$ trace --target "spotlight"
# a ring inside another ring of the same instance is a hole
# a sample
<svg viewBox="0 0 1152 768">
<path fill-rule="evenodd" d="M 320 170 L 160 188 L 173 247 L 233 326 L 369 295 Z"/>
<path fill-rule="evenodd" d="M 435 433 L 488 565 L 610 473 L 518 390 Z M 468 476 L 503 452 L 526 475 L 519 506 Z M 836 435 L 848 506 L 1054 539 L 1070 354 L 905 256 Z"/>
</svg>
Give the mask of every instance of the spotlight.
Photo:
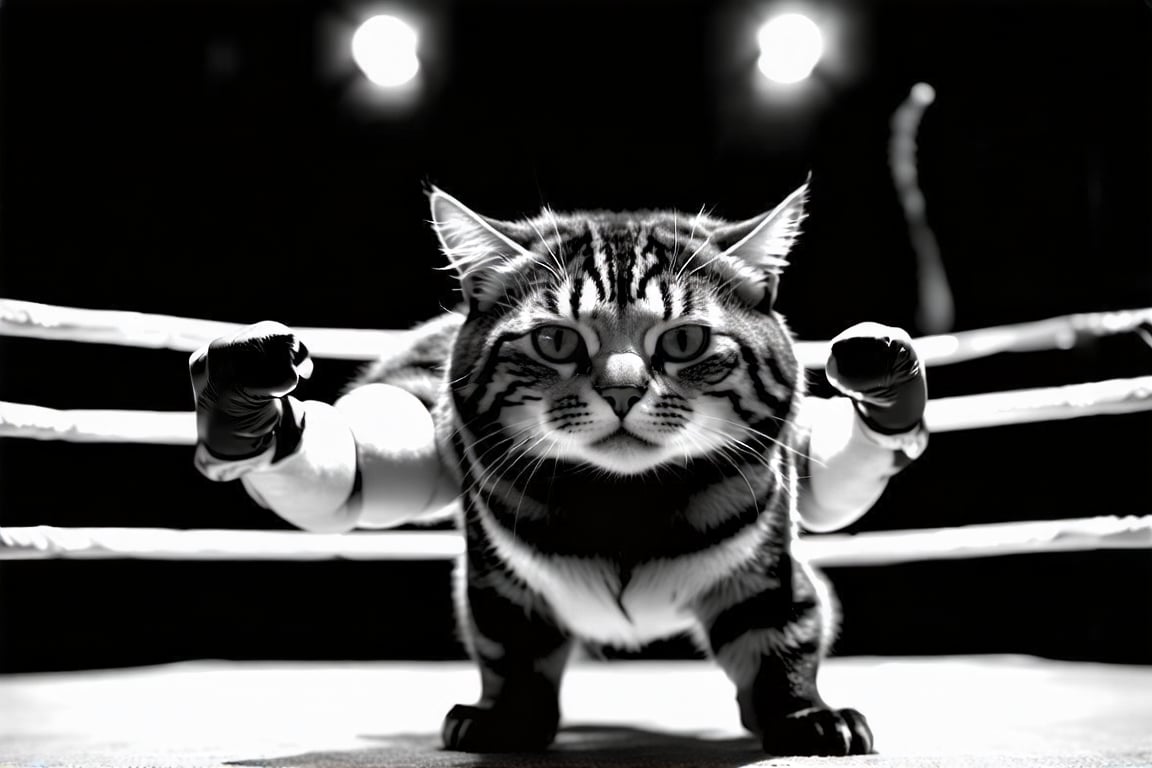
<svg viewBox="0 0 1152 768">
<path fill-rule="evenodd" d="M 352 36 L 351 45 L 353 59 L 371 82 L 381 87 L 394 87 L 402 85 L 414 78 L 420 66 L 417 56 L 418 34 L 410 25 L 392 15 L 376 15 L 364 21 Z"/>
<path fill-rule="evenodd" d="M 824 52 L 823 36 L 818 26 L 809 17 L 796 13 L 789 13 L 773 17 L 761 27 L 758 37 L 761 52 L 757 66 L 765 77 L 777 83 L 786 84 L 797 83 L 810 75 Z"/>
</svg>

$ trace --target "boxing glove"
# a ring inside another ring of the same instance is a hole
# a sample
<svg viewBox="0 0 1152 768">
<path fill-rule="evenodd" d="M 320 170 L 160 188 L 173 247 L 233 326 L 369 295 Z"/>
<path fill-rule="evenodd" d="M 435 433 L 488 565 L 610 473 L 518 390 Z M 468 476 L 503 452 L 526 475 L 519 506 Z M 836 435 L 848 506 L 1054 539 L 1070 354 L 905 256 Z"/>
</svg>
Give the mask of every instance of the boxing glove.
<svg viewBox="0 0 1152 768">
<path fill-rule="evenodd" d="M 828 381 L 842 393 L 852 399 L 865 424 L 881 434 L 896 434 L 906 432 L 920 425 L 927 400 L 927 390 L 925 373 L 907 332 L 899 328 L 868 322 L 852 326 L 832 340 L 826 371 Z"/>
<path fill-rule="evenodd" d="M 287 397 L 312 370 L 312 362 L 305 346 L 288 327 L 272 320 L 244 327 L 233 335 L 216 339 L 190 356 L 189 367 L 195 400 L 198 441 L 215 458 L 226 461 L 239 461 L 263 454 L 275 443 L 274 460 L 290 454 L 300 441 L 302 411 Z"/>
</svg>

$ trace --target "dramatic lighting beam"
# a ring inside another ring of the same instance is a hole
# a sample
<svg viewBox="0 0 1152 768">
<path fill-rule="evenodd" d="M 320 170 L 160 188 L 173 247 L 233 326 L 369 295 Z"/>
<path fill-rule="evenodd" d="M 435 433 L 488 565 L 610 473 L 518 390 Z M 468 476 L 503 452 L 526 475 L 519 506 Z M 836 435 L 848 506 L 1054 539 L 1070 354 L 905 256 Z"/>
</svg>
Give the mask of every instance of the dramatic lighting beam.
<svg viewBox="0 0 1152 768">
<path fill-rule="evenodd" d="M 351 45 L 353 59 L 370 81 L 379 86 L 389 88 L 397 87 L 409 82 L 416 76 L 420 66 L 417 54 L 418 36 L 415 30 L 402 20 L 390 15 L 377 15 L 366 20 L 353 34 Z"/>
<path fill-rule="evenodd" d="M 761 27 L 758 37 L 761 52 L 757 66 L 764 76 L 776 83 L 791 84 L 799 82 L 809 77 L 824 53 L 824 40 L 820 28 L 808 17 L 797 13 L 789 13 L 772 18 Z"/>
</svg>

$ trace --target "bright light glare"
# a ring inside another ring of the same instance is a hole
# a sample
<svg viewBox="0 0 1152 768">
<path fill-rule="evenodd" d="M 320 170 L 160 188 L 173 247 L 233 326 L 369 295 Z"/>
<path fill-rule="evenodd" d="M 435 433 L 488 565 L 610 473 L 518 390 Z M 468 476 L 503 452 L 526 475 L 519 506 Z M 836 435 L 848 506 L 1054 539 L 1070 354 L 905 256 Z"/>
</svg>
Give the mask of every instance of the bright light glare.
<svg viewBox="0 0 1152 768">
<path fill-rule="evenodd" d="M 808 77 L 822 56 L 824 48 L 823 36 L 818 26 L 805 15 L 794 13 L 779 15 L 765 23 L 759 32 L 758 39 L 761 51 L 758 64 L 761 73 L 771 80 L 784 84 L 796 83 Z"/>
<path fill-rule="evenodd" d="M 400 86 L 412 79 L 419 69 L 419 61 L 416 54 L 418 39 L 414 29 L 398 18 L 388 15 L 378 15 L 368 19 L 356 30 L 351 41 L 353 59 L 372 83 L 386 87 Z"/>
</svg>

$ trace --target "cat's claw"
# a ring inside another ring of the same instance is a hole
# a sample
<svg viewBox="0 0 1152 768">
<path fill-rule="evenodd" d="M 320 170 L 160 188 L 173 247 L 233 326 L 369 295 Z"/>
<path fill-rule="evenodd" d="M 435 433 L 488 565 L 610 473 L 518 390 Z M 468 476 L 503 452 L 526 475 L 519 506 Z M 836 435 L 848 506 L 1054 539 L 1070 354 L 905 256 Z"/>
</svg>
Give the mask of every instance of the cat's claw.
<svg viewBox="0 0 1152 768">
<path fill-rule="evenodd" d="M 442 729 L 443 748 L 450 750 L 479 753 L 492 752 L 519 752 L 540 751 L 546 749 L 554 740 L 558 725 L 558 715 L 540 711 L 534 713 L 516 712 L 488 707 L 465 705 L 456 705 L 447 714 Z"/>
<path fill-rule="evenodd" d="M 835 710 L 823 707 L 800 710 L 765 726 L 761 743 L 767 753 L 778 756 L 812 755 L 821 756 L 838 756 L 873 753 L 873 739 L 871 731 L 864 716 L 854 709 Z"/>
</svg>

